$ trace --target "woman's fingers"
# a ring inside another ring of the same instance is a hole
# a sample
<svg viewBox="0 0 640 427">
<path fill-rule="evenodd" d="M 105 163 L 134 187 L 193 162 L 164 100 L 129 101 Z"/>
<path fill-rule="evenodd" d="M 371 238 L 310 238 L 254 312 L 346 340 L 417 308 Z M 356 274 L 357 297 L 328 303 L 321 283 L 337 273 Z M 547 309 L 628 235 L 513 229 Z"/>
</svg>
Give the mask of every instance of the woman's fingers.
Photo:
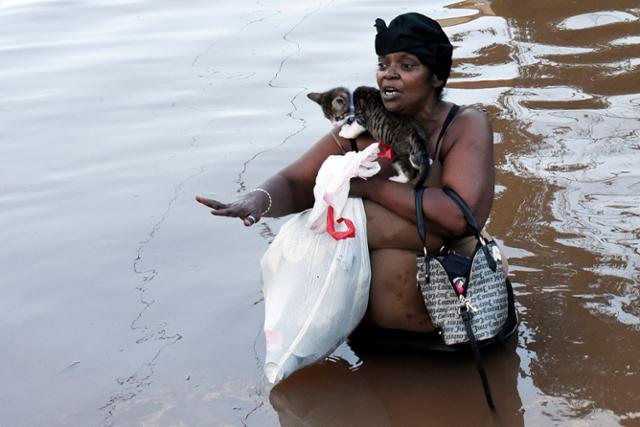
<svg viewBox="0 0 640 427">
<path fill-rule="evenodd" d="M 211 214 L 218 216 L 235 217 L 242 219 L 244 226 L 252 226 L 260 220 L 260 216 L 258 213 L 254 213 L 250 206 L 246 202 L 242 201 L 227 204 L 200 196 L 196 196 L 196 200 L 200 203 L 212 209 Z"/>
<path fill-rule="evenodd" d="M 253 213 L 244 206 L 231 206 L 225 209 L 215 210 L 210 213 L 217 216 L 236 217 L 240 218 L 245 226 L 252 226 L 260 220 L 260 215 L 256 213 Z"/>
<path fill-rule="evenodd" d="M 216 210 L 225 208 L 228 206 L 225 204 L 220 202 L 213 199 L 209 199 L 201 196 L 196 196 L 196 201 L 206 206 Z"/>
<path fill-rule="evenodd" d="M 239 212 L 237 206 L 234 206 L 234 204 L 226 204 L 213 199 L 209 199 L 201 196 L 196 196 L 196 200 L 200 203 L 212 209 L 213 209 L 212 214 L 220 216 L 241 216 L 241 212 Z"/>
<path fill-rule="evenodd" d="M 358 197 L 365 198 L 365 193 L 367 182 L 360 178 L 353 178 L 350 182 L 350 187 L 349 196 L 354 197 Z"/>
</svg>

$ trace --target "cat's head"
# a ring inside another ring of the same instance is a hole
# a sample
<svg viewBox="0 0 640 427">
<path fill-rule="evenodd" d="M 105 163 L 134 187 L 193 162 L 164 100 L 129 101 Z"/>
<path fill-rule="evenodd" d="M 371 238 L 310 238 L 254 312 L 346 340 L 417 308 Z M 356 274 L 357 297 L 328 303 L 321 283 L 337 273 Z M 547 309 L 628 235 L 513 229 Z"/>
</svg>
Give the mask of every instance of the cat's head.
<svg viewBox="0 0 640 427">
<path fill-rule="evenodd" d="M 334 126 L 340 126 L 345 122 L 349 114 L 349 90 L 343 87 L 337 87 L 324 92 L 315 92 L 307 94 L 307 97 L 320 105 L 324 116 L 331 121 Z"/>
</svg>

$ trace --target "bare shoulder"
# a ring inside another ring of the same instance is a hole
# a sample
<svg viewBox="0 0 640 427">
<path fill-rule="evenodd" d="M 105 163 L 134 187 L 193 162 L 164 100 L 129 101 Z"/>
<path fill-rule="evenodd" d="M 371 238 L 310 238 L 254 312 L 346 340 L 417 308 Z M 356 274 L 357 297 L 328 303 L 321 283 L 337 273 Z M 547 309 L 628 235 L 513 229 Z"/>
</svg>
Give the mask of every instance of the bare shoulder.
<svg viewBox="0 0 640 427">
<path fill-rule="evenodd" d="M 493 135 L 490 122 L 486 114 L 481 111 L 470 108 L 465 108 L 451 125 L 451 132 L 445 137 L 443 151 L 442 186 L 454 189 L 469 205 L 479 223 L 484 224 L 488 217 L 492 206 L 495 177 L 495 171 L 493 153 Z"/>
<path fill-rule="evenodd" d="M 461 109 L 453 122 L 452 122 L 443 142 L 443 154 L 444 156 L 455 146 L 461 147 L 466 146 L 475 146 L 476 148 L 480 146 L 488 147 L 492 147 L 493 143 L 493 133 L 490 121 L 486 113 L 477 109 L 468 107 Z"/>
<path fill-rule="evenodd" d="M 466 108 L 462 108 L 452 126 L 452 131 L 456 128 L 459 132 L 476 131 L 491 132 L 491 124 L 489 118 L 483 111 L 473 108 L 468 107 Z"/>
</svg>

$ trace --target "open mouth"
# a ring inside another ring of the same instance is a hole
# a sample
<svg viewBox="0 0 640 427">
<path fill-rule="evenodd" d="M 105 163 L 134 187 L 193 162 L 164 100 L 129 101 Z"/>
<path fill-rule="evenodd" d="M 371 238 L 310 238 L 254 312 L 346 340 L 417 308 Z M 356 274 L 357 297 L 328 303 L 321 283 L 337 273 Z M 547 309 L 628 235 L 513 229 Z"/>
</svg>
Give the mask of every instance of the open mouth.
<svg viewBox="0 0 640 427">
<path fill-rule="evenodd" d="M 400 91 L 396 88 L 388 86 L 386 86 L 381 89 L 381 94 L 384 99 L 390 99 L 394 98 L 400 94 Z"/>
</svg>

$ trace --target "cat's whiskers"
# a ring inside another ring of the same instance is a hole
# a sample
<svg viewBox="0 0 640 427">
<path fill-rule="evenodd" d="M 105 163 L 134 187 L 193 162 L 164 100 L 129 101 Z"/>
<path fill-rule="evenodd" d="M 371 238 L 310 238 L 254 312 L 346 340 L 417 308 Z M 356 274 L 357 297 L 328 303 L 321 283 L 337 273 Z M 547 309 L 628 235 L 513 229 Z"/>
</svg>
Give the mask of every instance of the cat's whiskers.
<svg viewBox="0 0 640 427">
<path fill-rule="evenodd" d="M 349 116 L 346 116 L 338 121 L 331 121 L 332 124 L 334 128 L 341 127 L 348 122 L 349 118 Z"/>
</svg>

